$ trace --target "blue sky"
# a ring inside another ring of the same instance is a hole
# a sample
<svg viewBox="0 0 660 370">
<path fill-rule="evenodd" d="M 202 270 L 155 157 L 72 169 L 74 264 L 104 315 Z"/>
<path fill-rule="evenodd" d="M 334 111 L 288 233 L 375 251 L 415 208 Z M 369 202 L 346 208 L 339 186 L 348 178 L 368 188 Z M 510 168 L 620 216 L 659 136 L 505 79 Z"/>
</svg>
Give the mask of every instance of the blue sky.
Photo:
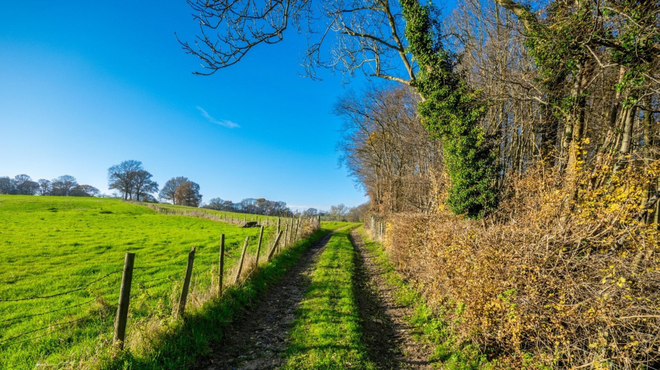
<svg viewBox="0 0 660 370">
<path fill-rule="evenodd" d="M 205 201 L 215 197 L 236 201 L 259 197 L 286 202 L 293 207 L 328 209 L 339 202 L 353 207 L 368 200 L 339 165 L 335 147 L 340 135 L 341 120 L 330 113 L 335 100 L 350 89 L 361 90 L 364 86 L 364 78 L 358 77 L 347 86 L 341 84 L 341 77 L 323 73 L 321 82 L 300 77 L 299 55 L 304 51 L 305 41 L 292 31 L 282 44 L 257 48 L 238 64 L 209 77 L 195 76 L 191 72 L 198 69 L 200 63 L 192 56 L 184 54 L 175 37 L 175 32 L 183 39 L 191 40 L 198 30 L 185 1 L 130 1 L 97 2 L 0 0 L 0 176 L 30 175 L 34 180 L 68 174 L 107 193 L 107 168 L 128 159 L 140 160 L 161 186 L 173 176 L 185 176 L 199 184 Z"/>
</svg>

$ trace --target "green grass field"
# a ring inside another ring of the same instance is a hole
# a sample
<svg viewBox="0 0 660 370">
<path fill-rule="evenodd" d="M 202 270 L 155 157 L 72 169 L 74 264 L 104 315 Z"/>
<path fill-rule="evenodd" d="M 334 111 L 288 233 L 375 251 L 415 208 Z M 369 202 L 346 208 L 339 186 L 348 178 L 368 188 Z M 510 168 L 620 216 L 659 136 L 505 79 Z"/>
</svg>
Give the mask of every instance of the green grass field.
<svg viewBox="0 0 660 370">
<path fill-rule="evenodd" d="M 220 234 L 226 234 L 227 265 L 230 269 L 237 259 L 246 235 L 251 237 L 250 250 L 256 250 L 258 228 L 241 229 L 237 226 L 200 218 L 159 214 L 150 208 L 113 199 L 21 196 L 0 196 L 0 321 L 0 369 L 32 369 L 36 366 L 54 365 L 58 368 L 78 368 L 80 359 L 87 361 L 98 356 L 100 348 L 107 348 L 111 343 L 124 257 L 125 252 L 136 252 L 127 344 L 141 339 L 140 331 L 167 321 L 171 317 L 185 270 L 188 253 L 193 245 L 197 248 L 192 291 L 205 292 L 216 278 Z M 273 227 L 267 228 L 265 240 L 269 240 L 274 232 Z"/>
<path fill-rule="evenodd" d="M 348 235 L 355 225 L 336 232 L 329 241 L 312 275 L 311 284 L 298 310 L 294 326 L 291 332 L 291 341 L 287 353 L 287 363 L 284 369 L 375 369 L 376 365 L 368 358 L 365 345 L 362 340 L 360 320 L 353 284 L 355 269 L 355 252 Z"/>
</svg>

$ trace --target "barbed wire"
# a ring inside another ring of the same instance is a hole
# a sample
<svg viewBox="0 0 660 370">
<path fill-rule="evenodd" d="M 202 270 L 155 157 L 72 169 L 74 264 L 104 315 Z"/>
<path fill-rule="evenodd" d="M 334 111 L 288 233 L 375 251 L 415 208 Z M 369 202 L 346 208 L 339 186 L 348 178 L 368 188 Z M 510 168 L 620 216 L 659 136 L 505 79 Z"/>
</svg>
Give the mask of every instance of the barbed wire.
<svg viewBox="0 0 660 370">
<path fill-rule="evenodd" d="M 55 324 L 24 332 L 15 336 L 7 338 L 1 341 L 0 340 L 0 345 L 4 344 L 13 340 L 29 334 L 37 332 L 46 330 L 52 328 L 66 325 L 82 321 L 83 321 L 88 318 L 87 317 L 83 317 L 83 318 Z M 37 338 L 31 338 L 28 340 L 32 340 Z"/>
<path fill-rule="evenodd" d="M 134 266 L 133 270 L 142 270 L 159 269 L 163 269 L 170 268 L 173 266 L 185 264 L 185 260 L 182 256 L 181 259 L 175 262 L 169 262 L 158 265 L 146 265 Z"/>
<path fill-rule="evenodd" d="M 105 275 L 87 284 L 71 290 L 50 295 L 42 296 L 36 296 L 14 299 L 0 299 L 0 302 L 15 302 L 31 300 L 38 299 L 47 299 L 56 297 L 61 296 L 75 292 L 83 290 L 96 283 L 103 280 L 112 275 L 120 272 L 123 270 L 119 270 L 112 272 Z"/>
<path fill-rule="evenodd" d="M 0 319 L 0 323 L 3 323 L 15 321 L 21 319 L 29 318 L 33 317 L 46 315 L 48 314 L 66 310 L 69 309 L 84 306 L 92 303 L 96 301 L 97 299 L 98 298 L 94 298 L 94 299 L 81 303 L 65 307 L 58 309 L 45 312 L 41 313 L 27 315 L 19 316 L 7 319 L 1 320 Z"/>
<path fill-rule="evenodd" d="M 176 275 L 174 274 L 162 278 L 150 279 L 151 280 L 136 281 L 132 283 L 134 284 L 143 285 L 149 283 L 157 282 L 160 281 L 173 279 L 172 278 Z"/>
</svg>

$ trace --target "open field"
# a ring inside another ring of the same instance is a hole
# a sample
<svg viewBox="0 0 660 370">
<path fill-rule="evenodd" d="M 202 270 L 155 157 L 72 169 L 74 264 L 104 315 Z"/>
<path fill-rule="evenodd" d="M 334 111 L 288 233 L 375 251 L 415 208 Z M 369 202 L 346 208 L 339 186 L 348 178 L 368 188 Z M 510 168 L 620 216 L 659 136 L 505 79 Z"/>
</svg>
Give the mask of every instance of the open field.
<svg viewBox="0 0 660 370">
<path fill-rule="evenodd" d="M 127 345 L 140 336 L 138 328 L 171 318 L 187 262 L 187 255 L 193 245 L 197 247 L 192 291 L 206 291 L 217 277 L 217 264 L 220 233 L 226 235 L 226 259 L 229 269 L 236 262 L 245 236 L 250 236 L 250 250 L 256 249 L 257 228 L 243 229 L 236 226 L 199 218 L 158 214 L 152 209 L 111 199 L 58 197 L 0 196 L 0 294 L 0 368 L 32 369 L 38 364 L 56 364 L 73 367 L 75 359 L 96 357 L 98 349 L 111 344 L 113 321 L 117 305 L 124 253 L 136 252 L 128 331 Z M 272 237 L 273 228 L 266 228 L 265 241 Z"/>
</svg>

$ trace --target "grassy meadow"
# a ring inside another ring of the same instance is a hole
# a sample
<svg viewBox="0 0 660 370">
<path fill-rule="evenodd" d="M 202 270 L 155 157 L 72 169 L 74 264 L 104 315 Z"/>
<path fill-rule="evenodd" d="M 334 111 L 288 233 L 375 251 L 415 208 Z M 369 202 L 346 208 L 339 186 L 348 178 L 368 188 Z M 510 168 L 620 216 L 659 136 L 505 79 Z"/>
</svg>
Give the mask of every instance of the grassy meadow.
<svg viewBox="0 0 660 370">
<path fill-rule="evenodd" d="M 142 329 L 159 326 L 171 318 L 185 271 L 188 253 L 193 245 L 197 249 L 192 286 L 193 295 L 188 304 L 195 305 L 195 292 L 206 292 L 217 278 L 217 267 L 220 234 L 226 234 L 226 271 L 236 263 L 245 237 L 250 236 L 250 250 L 256 250 L 259 228 L 243 229 L 237 226 L 201 218 L 161 214 L 145 206 L 128 203 L 113 199 L 62 197 L 0 196 L 0 321 L 0 369 L 32 369 L 38 366 L 53 366 L 57 368 L 78 368 L 80 359 L 91 360 L 111 344 L 124 256 L 127 251 L 136 253 L 127 336 L 127 346 L 140 341 Z M 275 227 L 268 227 L 265 233 L 265 241 L 272 239 Z"/>
</svg>

